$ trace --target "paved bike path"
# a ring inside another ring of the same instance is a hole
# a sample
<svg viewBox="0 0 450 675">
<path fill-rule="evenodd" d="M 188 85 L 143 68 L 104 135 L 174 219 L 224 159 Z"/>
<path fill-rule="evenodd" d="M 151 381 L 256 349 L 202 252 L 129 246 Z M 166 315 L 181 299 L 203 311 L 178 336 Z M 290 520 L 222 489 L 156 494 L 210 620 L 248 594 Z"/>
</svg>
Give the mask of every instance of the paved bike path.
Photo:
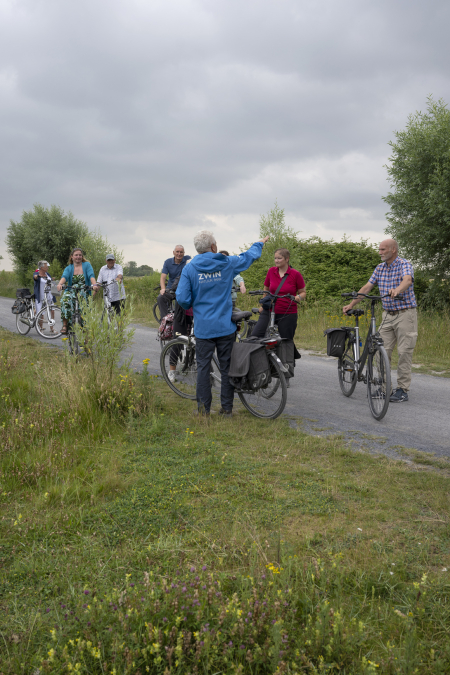
<svg viewBox="0 0 450 675">
<path fill-rule="evenodd" d="M 325 435 L 341 432 L 357 449 L 364 446 L 395 457 L 397 446 L 406 447 L 450 457 L 450 379 L 436 377 L 414 373 L 409 402 L 390 405 L 386 416 L 380 423 L 373 419 L 370 413 L 366 397 L 366 387 L 359 382 L 351 399 L 344 397 L 340 392 L 337 374 L 337 359 L 304 354 L 297 364 L 295 377 L 288 392 L 288 400 L 285 413 L 295 419 L 294 423 L 312 434 Z M 136 325 L 133 344 L 124 356 L 133 355 L 133 368 L 141 369 L 143 359 L 150 358 L 149 371 L 158 375 L 160 348 L 155 329 Z M 0 325 L 16 333 L 15 317 L 11 312 L 13 299 L 0 297 Z M 33 327 L 27 336 L 57 347 L 63 346 L 60 339 L 51 341 L 40 338 Z"/>
</svg>

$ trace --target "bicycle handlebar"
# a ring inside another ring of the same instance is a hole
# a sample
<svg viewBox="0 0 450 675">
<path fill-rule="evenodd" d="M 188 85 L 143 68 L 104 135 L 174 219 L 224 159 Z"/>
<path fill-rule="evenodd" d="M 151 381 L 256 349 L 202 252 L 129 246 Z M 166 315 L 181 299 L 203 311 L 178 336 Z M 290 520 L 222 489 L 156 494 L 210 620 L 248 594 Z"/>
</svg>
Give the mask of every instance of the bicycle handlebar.
<svg viewBox="0 0 450 675">
<path fill-rule="evenodd" d="M 360 293 L 353 291 L 349 293 L 341 293 L 341 297 L 349 297 L 353 299 L 356 299 L 360 297 L 365 297 L 363 298 L 379 301 L 385 298 L 390 298 L 393 300 L 403 300 L 404 296 L 401 294 L 395 297 L 393 297 L 388 294 L 381 296 L 376 296 L 368 294 Z"/>
<path fill-rule="evenodd" d="M 288 298 L 298 304 L 300 304 L 300 302 L 296 300 L 294 295 L 290 294 L 279 295 L 271 293 L 268 291 L 261 291 L 257 290 L 259 291 L 249 291 L 249 295 L 267 295 L 277 300 L 280 299 Z"/>
</svg>

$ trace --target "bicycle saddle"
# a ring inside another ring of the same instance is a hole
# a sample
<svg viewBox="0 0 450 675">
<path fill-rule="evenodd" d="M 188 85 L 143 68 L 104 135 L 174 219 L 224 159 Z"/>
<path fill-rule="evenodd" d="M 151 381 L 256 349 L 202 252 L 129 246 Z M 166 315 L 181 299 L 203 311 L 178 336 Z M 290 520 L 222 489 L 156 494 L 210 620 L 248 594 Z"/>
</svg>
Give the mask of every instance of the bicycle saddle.
<svg viewBox="0 0 450 675">
<path fill-rule="evenodd" d="M 233 311 L 231 318 L 232 322 L 236 323 L 239 321 L 245 320 L 251 317 L 252 312 L 248 311 L 235 311 L 234 313 Z"/>
<path fill-rule="evenodd" d="M 346 314 L 349 316 L 353 316 L 351 315 L 358 317 L 364 315 L 365 311 L 361 309 L 351 309 L 353 310 L 349 310 Z"/>
<path fill-rule="evenodd" d="M 257 314 L 259 314 L 259 308 L 254 308 L 256 307 L 252 308 L 252 313 Z"/>
</svg>

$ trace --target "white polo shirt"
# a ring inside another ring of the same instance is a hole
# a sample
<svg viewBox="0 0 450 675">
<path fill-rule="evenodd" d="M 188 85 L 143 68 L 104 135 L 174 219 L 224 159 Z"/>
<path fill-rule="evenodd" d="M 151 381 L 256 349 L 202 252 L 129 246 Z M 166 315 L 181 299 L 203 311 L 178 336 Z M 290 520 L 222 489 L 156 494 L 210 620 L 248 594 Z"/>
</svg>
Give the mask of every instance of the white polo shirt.
<svg viewBox="0 0 450 675">
<path fill-rule="evenodd" d="M 123 267 L 116 263 L 110 269 L 106 264 L 101 268 L 97 280 L 98 283 L 109 282 L 115 279 L 119 275 L 123 275 Z M 126 298 L 123 282 L 118 282 L 109 286 L 108 287 L 108 295 L 111 302 L 112 302 Z"/>
</svg>

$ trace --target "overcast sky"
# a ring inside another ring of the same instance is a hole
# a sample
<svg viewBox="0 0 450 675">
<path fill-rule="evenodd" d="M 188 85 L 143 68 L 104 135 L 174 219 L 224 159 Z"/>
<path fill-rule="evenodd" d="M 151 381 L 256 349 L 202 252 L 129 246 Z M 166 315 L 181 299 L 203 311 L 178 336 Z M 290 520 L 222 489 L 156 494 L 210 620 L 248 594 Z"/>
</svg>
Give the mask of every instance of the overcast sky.
<svg viewBox="0 0 450 675">
<path fill-rule="evenodd" d="M 125 258 L 159 268 L 178 242 L 193 254 L 192 237 L 199 228 L 213 229 L 220 245 L 234 251 L 259 237 L 259 216 L 273 207 L 275 199 L 286 212 L 286 222 L 303 235 L 339 239 L 345 233 L 355 240 L 364 237 L 377 242 L 384 236 L 386 206 L 380 198 L 389 191 L 385 168 L 394 131 L 405 127 L 409 113 L 425 109 L 428 94 L 449 102 L 449 45 L 450 3 L 446 0 L 264 0 L 0 0 L 0 254 L 7 257 L 4 239 L 10 219 L 17 220 L 37 202 L 47 206 L 57 204 L 102 233 L 124 250 Z M 7 258 L 2 267 L 12 268 Z"/>
</svg>

